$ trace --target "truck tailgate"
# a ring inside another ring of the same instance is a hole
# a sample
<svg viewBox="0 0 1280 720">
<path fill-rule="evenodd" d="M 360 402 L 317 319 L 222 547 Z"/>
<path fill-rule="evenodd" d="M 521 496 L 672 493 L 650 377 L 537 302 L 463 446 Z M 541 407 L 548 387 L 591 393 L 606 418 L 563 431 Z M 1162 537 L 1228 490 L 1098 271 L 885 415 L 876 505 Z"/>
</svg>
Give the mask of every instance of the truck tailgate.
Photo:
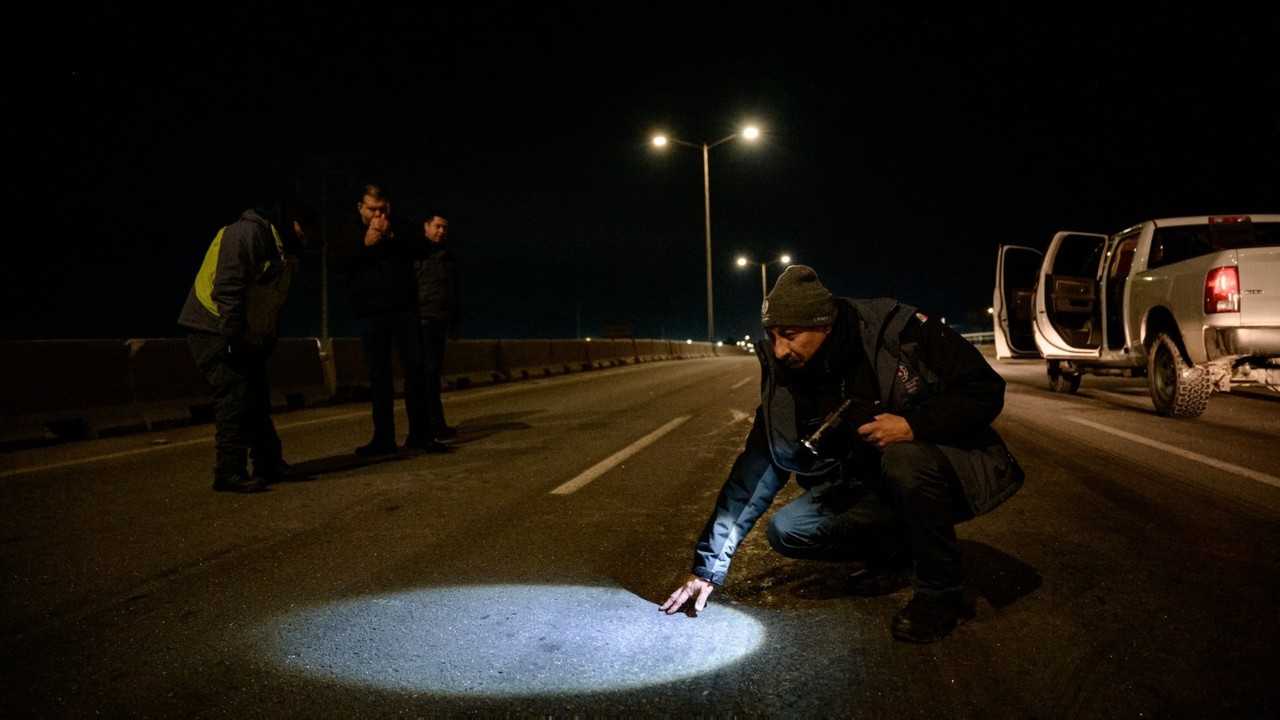
<svg viewBox="0 0 1280 720">
<path fill-rule="evenodd" d="M 1240 326 L 1245 327 L 1280 327 L 1280 247 L 1241 248 L 1237 252 L 1240 289 Z"/>
</svg>

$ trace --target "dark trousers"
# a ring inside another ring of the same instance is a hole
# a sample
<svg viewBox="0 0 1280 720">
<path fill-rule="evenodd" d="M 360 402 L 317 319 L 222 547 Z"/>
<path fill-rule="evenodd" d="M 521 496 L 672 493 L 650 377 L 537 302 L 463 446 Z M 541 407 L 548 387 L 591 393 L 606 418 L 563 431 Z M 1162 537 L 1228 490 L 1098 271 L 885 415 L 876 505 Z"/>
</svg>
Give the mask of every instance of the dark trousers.
<svg viewBox="0 0 1280 720">
<path fill-rule="evenodd" d="M 838 561 L 863 560 L 875 565 L 890 564 L 905 557 L 913 561 L 912 585 L 917 591 L 934 594 L 961 589 L 964 577 L 954 525 L 971 518 L 955 470 L 936 446 L 922 442 L 897 443 L 881 454 L 880 477 L 858 482 L 835 480 L 813 487 L 775 513 L 767 526 L 768 541 L 778 553 L 794 558 Z"/>
<path fill-rule="evenodd" d="M 421 433 L 427 433 L 429 428 L 425 415 L 427 404 L 425 361 L 418 316 L 416 310 L 404 312 L 373 315 L 356 318 L 369 379 L 374 429 L 374 443 L 394 443 L 396 439 L 394 412 L 395 396 L 393 354 L 398 354 L 402 373 L 409 436 L 414 437 Z"/>
<path fill-rule="evenodd" d="M 440 433 L 447 427 L 441 397 L 443 368 L 447 336 L 449 331 L 448 322 L 423 319 L 420 321 L 425 355 L 426 401 L 426 415 L 433 437 L 440 437 Z"/>
<path fill-rule="evenodd" d="M 251 457 L 256 467 L 269 465 L 281 458 L 281 444 L 270 415 L 270 392 L 267 377 L 267 363 L 273 344 L 261 347 L 244 344 L 230 345 L 225 337 L 209 333 L 193 332 L 188 334 L 188 342 L 198 367 L 213 391 L 216 457 L 214 472 L 216 479 L 247 474 L 247 462 Z"/>
</svg>

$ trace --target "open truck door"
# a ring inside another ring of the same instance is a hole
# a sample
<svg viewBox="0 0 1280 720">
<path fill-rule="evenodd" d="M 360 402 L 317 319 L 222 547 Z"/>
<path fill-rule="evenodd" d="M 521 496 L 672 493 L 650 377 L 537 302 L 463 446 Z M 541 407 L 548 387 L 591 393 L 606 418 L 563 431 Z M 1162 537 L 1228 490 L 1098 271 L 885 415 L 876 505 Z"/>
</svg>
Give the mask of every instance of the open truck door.
<svg viewBox="0 0 1280 720">
<path fill-rule="evenodd" d="M 992 307 L 996 355 L 998 359 L 1025 358 L 1036 358 L 1041 356 L 1034 339 L 1034 292 L 1044 255 L 1041 251 L 1032 248 L 1010 245 L 1000 245 L 998 255 L 995 287 Z"/>
<path fill-rule="evenodd" d="M 1102 263 L 1108 239 L 1106 235 L 1060 231 L 1054 237 L 1044 257 L 1034 295 L 1034 328 L 1035 342 L 1042 356 L 1049 360 L 1058 359 L 1095 358 L 1099 356 L 1103 330 L 1099 292 Z"/>
</svg>

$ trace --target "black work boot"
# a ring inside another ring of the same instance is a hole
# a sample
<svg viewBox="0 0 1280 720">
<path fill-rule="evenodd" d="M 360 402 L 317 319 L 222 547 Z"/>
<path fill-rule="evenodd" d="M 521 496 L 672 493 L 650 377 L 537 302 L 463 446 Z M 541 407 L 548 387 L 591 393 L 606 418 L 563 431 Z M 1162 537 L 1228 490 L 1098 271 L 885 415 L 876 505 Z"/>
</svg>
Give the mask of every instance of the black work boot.
<svg viewBox="0 0 1280 720">
<path fill-rule="evenodd" d="M 267 489 L 266 482 L 261 478 L 252 478 L 242 473 L 228 476 L 216 477 L 213 484 L 213 490 L 218 492 L 251 493 L 261 492 Z"/>
<path fill-rule="evenodd" d="M 916 643 L 929 643 L 940 639 L 947 635 L 961 619 L 964 608 L 962 594 L 958 591 L 952 591 L 939 594 L 925 594 L 917 591 L 906 605 L 893 617 L 891 625 L 892 636 L 900 640 Z"/>
</svg>

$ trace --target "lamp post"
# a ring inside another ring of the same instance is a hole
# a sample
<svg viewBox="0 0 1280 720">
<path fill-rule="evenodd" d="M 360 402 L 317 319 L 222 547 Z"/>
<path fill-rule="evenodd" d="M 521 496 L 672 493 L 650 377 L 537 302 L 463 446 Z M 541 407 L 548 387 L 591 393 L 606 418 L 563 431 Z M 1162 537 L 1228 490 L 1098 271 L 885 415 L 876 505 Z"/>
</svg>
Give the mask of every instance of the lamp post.
<svg viewBox="0 0 1280 720">
<path fill-rule="evenodd" d="M 759 262 L 743 256 L 737 259 L 737 266 L 744 267 L 749 264 L 759 265 L 761 274 L 762 294 L 762 302 L 768 295 L 767 284 L 766 269 L 770 262 Z M 789 255 L 783 253 L 777 260 L 771 262 L 776 262 L 785 266 L 790 265 L 792 261 Z"/>
<path fill-rule="evenodd" d="M 759 129 L 753 126 L 748 126 L 739 133 L 735 132 L 712 143 L 692 143 L 662 134 L 655 135 L 652 141 L 655 146 L 664 148 L 669 142 L 694 148 L 701 148 L 703 160 L 706 255 L 706 292 L 708 341 L 714 349 L 715 345 L 713 302 L 711 234 L 709 179 L 709 149 L 739 137 L 752 141 L 759 136 Z"/>
</svg>

